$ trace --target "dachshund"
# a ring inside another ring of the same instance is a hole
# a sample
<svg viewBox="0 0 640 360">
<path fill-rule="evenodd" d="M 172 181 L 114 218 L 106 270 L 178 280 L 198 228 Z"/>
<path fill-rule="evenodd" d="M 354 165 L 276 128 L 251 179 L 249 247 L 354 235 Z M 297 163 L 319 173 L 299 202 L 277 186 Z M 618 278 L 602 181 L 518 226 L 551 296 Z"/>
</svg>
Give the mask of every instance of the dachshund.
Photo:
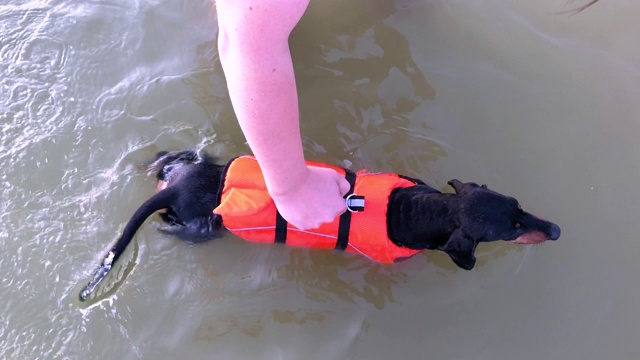
<svg viewBox="0 0 640 360">
<path fill-rule="evenodd" d="M 380 262 L 399 262 L 423 250 L 438 250 L 446 253 L 458 267 L 469 271 L 476 265 L 475 250 L 479 243 L 501 240 L 522 244 L 535 244 L 558 239 L 561 231 L 558 225 L 524 211 L 516 199 L 491 190 L 485 185 L 465 183 L 455 179 L 448 182 L 456 193 L 443 193 L 417 180 L 394 174 L 353 173 L 348 170 L 333 168 L 343 172 L 352 185 L 347 202 L 348 211 L 333 223 L 324 225 L 326 234 L 298 230 L 279 217 L 273 201 L 269 198 L 255 158 L 243 157 L 244 165 L 234 170 L 230 166 L 239 162 L 235 159 L 222 166 L 212 156 L 194 151 L 160 152 L 149 168 L 149 173 L 155 173 L 158 181 L 156 194 L 140 206 L 128 222 L 121 236 L 105 257 L 92 280 L 79 294 L 83 302 L 106 275 L 134 237 L 136 232 L 149 216 L 157 212 L 165 224 L 160 231 L 190 242 L 198 243 L 220 236 L 225 228 L 252 241 L 268 241 L 303 246 L 340 249 L 362 254 Z M 258 189 L 232 188 L 230 172 L 240 185 L 256 180 Z M 384 186 L 361 185 L 355 178 L 376 181 L 381 177 Z M 245 214 L 251 226 L 238 226 L 236 214 Z M 272 219 L 270 226 L 256 226 L 259 217 Z M 262 206 L 258 200 L 243 201 L 252 196 L 264 198 Z M 242 208 L 246 202 L 257 208 L 247 210 Z M 368 193 L 363 196 L 357 190 L 366 188 Z M 373 216 L 373 220 L 362 220 L 366 214 Z M 365 228 L 365 235 L 357 235 L 361 227 Z M 373 253 L 364 251 L 366 247 L 372 248 Z M 255 170 L 253 175 L 248 174 L 250 168 Z"/>
</svg>

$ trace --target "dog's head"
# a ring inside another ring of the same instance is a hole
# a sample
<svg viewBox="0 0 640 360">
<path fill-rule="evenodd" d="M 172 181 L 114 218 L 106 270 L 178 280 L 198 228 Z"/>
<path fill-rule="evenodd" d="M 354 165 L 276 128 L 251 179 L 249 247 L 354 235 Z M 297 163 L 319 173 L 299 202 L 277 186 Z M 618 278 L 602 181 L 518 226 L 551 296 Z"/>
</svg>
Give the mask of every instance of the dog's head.
<svg viewBox="0 0 640 360">
<path fill-rule="evenodd" d="M 475 266 L 476 259 L 474 253 L 478 243 L 503 240 L 521 244 L 534 244 L 541 243 L 547 240 L 557 240 L 560 235 L 560 228 L 555 224 L 524 211 L 516 199 L 496 192 L 489 189 L 484 185 L 480 186 L 474 183 L 464 183 L 455 179 L 448 182 L 453 188 L 462 201 L 457 218 L 457 228 L 440 250 L 446 252 L 459 267 L 469 270 Z"/>
</svg>

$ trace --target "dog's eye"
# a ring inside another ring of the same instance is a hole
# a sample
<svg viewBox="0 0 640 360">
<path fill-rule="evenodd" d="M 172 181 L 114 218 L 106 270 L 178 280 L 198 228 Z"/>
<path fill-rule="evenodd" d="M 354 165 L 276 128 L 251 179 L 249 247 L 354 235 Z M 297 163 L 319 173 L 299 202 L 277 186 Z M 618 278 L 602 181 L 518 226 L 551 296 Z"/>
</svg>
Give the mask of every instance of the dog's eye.
<svg viewBox="0 0 640 360">
<path fill-rule="evenodd" d="M 514 225 L 515 228 L 518 229 L 521 227 L 521 223 L 517 222 L 515 222 Z"/>
</svg>

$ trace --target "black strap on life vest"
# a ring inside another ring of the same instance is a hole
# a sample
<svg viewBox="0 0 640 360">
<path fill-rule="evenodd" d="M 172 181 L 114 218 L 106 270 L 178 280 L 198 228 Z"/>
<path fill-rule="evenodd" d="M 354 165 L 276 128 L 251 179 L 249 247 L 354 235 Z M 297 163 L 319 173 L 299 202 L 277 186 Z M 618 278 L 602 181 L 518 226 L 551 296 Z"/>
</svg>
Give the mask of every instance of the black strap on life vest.
<svg viewBox="0 0 640 360">
<path fill-rule="evenodd" d="M 351 221 L 351 211 L 348 210 L 340 216 L 337 240 L 335 249 L 340 250 L 345 250 L 347 247 Z M 285 243 L 287 234 L 287 222 L 277 210 L 276 212 L 275 235 L 274 241 L 277 243 Z M 345 196 L 345 198 L 353 193 L 355 184 L 356 174 L 350 170 L 345 169 L 345 177 L 350 185 L 350 190 Z"/>
<path fill-rule="evenodd" d="M 351 222 L 351 217 L 352 211 L 347 210 L 340 216 L 338 232 L 337 240 L 335 248 L 337 250 L 345 250 L 348 244 L 348 240 Z M 345 169 L 345 177 L 350 185 L 350 189 L 346 195 L 345 193 L 345 198 L 346 198 L 353 193 L 355 186 L 356 174 L 350 170 Z"/>
<path fill-rule="evenodd" d="M 275 242 L 284 244 L 286 242 L 287 230 L 287 222 L 281 215 L 277 210 L 276 212 L 275 235 Z"/>
</svg>

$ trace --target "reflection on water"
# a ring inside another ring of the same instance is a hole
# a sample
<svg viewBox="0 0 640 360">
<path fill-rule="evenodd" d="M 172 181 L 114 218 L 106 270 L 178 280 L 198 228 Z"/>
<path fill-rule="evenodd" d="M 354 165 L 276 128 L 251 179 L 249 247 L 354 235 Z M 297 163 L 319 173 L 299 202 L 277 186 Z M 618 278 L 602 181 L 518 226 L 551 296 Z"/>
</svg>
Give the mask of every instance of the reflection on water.
<svg viewBox="0 0 640 360">
<path fill-rule="evenodd" d="M 337 256 L 329 251 L 312 251 L 295 249 L 290 252 L 290 257 L 288 263 L 280 266 L 276 269 L 278 277 L 301 285 L 305 296 L 308 300 L 316 302 L 329 302 L 342 301 L 352 303 L 365 303 L 373 305 L 376 309 L 383 309 L 386 303 L 394 301 L 392 289 L 406 277 L 399 269 L 387 265 L 373 264 L 360 256 L 354 255 Z"/>
<path fill-rule="evenodd" d="M 316 323 L 321 323 L 329 316 L 334 314 L 330 311 L 308 310 L 299 309 L 295 310 L 283 310 L 273 309 L 270 315 L 265 312 L 260 312 L 253 314 L 224 314 L 212 316 L 204 319 L 195 332 L 193 339 L 195 341 L 204 341 L 213 342 L 234 333 L 253 338 L 257 338 L 262 335 L 271 322 L 292 326 L 303 325 L 309 322 Z"/>
<path fill-rule="evenodd" d="M 235 315 L 214 316 L 204 320 L 196 332 L 193 338 L 194 341 L 212 341 L 226 336 L 233 332 L 237 332 L 248 337 L 256 338 L 263 333 L 265 326 L 265 318 L 259 315 L 250 315 L 246 314 L 242 315 L 233 314 Z"/>
<path fill-rule="evenodd" d="M 217 50 L 217 41 L 210 41 L 198 45 L 196 51 L 197 56 L 196 60 L 197 68 L 192 75 L 184 80 L 191 90 L 193 101 L 205 112 L 207 120 L 203 134 L 205 139 L 200 142 L 199 147 L 206 147 L 214 156 L 245 154 L 251 152 L 237 122 L 229 99 L 224 76 L 219 60 Z"/>
<path fill-rule="evenodd" d="M 291 36 L 291 46 L 298 83 L 300 100 L 301 124 L 307 156 L 311 158 L 332 161 L 345 159 L 354 160 L 356 169 L 364 167 L 377 171 L 390 171 L 413 172 L 409 175 L 423 174 L 429 163 L 446 154 L 438 144 L 425 137 L 409 138 L 420 151 L 405 152 L 398 139 L 407 139 L 407 129 L 419 136 L 428 132 L 427 122 L 411 119 L 412 112 L 419 106 L 424 105 L 435 97 L 435 91 L 428 83 L 423 73 L 414 61 L 405 36 L 385 23 L 385 19 L 395 12 L 394 2 L 367 2 L 349 3 L 329 1 L 311 3 L 300 24 Z M 324 133 L 331 133 L 320 143 L 313 140 L 313 134 Z"/>
<path fill-rule="evenodd" d="M 317 311 L 315 312 L 305 312 L 300 310 L 296 311 L 291 311 L 273 310 L 272 315 L 274 320 L 279 323 L 286 324 L 302 325 L 308 322 L 321 322 L 325 320 L 328 314 Z"/>
</svg>

